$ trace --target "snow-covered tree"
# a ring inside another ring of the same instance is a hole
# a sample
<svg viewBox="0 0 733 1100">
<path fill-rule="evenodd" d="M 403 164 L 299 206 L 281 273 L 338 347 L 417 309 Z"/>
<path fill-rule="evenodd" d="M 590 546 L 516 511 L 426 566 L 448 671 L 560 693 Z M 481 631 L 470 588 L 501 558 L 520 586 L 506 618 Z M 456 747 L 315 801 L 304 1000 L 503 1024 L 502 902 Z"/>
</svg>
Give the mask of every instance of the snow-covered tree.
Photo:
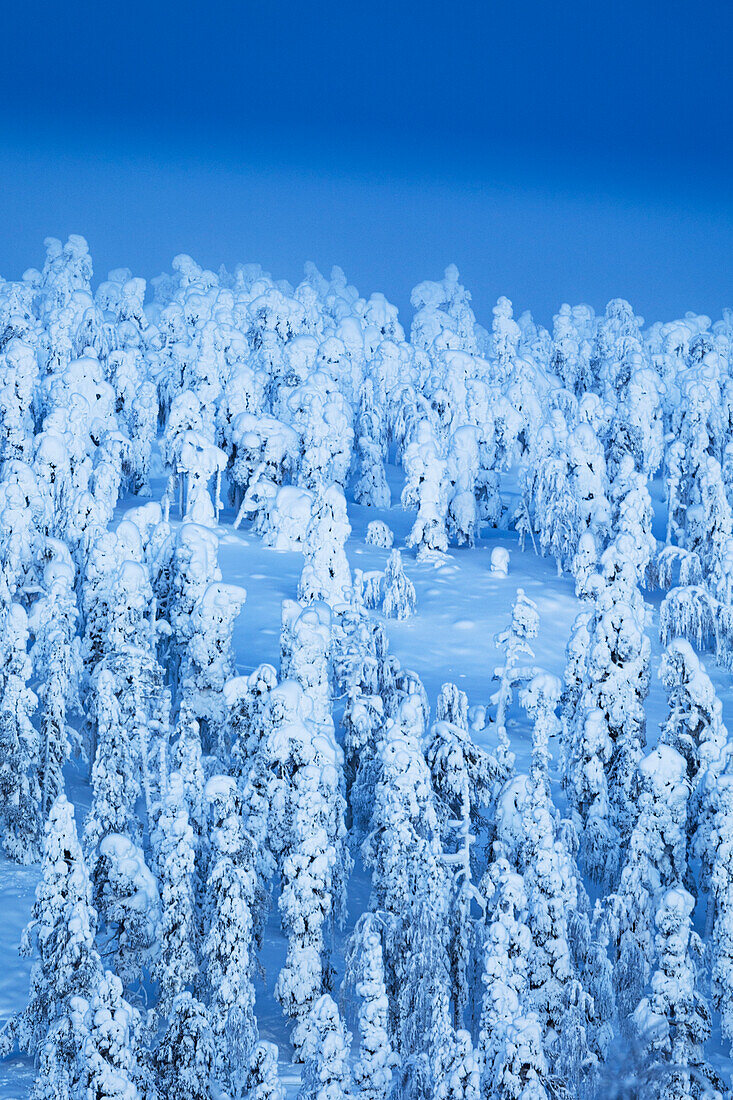
<svg viewBox="0 0 733 1100">
<path fill-rule="evenodd" d="M 383 585 L 384 594 L 383 603 L 383 612 L 386 617 L 404 620 L 410 617 L 415 612 L 416 596 L 414 585 L 406 575 L 403 566 L 400 551 L 395 549 L 390 554 L 384 576 Z"/>
<path fill-rule="evenodd" d="M 92 806 L 84 826 L 84 842 L 87 855 L 91 859 L 97 846 L 105 836 L 113 833 L 137 837 L 138 829 L 135 814 L 135 804 L 141 792 L 134 755 L 123 727 L 112 673 L 103 669 L 97 674 L 90 707 L 96 731 L 96 750 L 92 771 Z"/>
<path fill-rule="evenodd" d="M 448 548 L 447 527 L 448 514 L 449 484 L 446 459 L 442 456 L 440 445 L 430 419 L 426 417 L 418 421 L 415 439 L 407 445 L 403 460 L 407 479 L 400 498 L 404 508 L 417 508 L 417 516 L 407 542 L 408 546 L 416 549 L 419 558 L 439 552 L 446 552 Z"/>
<path fill-rule="evenodd" d="M 645 745 L 644 700 L 648 692 L 650 642 L 644 631 L 644 606 L 637 588 L 634 567 L 620 540 L 602 555 L 602 573 L 594 583 L 593 608 L 578 615 L 568 644 L 563 713 L 563 781 L 581 826 L 583 863 L 590 876 L 601 881 L 613 881 L 618 843 L 626 843 L 636 815 L 633 790 L 634 776 Z"/>
<path fill-rule="evenodd" d="M 28 623 L 35 639 L 30 653 L 40 682 L 38 693 L 41 700 L 39 762 L 42 810 L 45 816 L 63 787 L 62 768 L 70 753 L 70 732 L 67 722 L 67 712 L 79 708 L 78 688 L 81 675 L 81 664 L 78 639 L 76 635 L 77 606 L 74 591 L 74 569 L 66 561 L 55 560 L 44 570 L 44 594 L 33 606 Z"/>
<path fill-rule="evenodd" d="M 228 1087 L 247 1064 L 258 1037 L 254 1009 L 255 992 L 253 984 L 254 958 L 253 912 L 256 902 L 256 881 L 252 843 L 243 827 L 240 796 L 231 777 L 215 776 L 207 782 L 206 795 L 212 809 L 212 856 L 207 884 L 206 913 L 207 932 L 202 947 L 207 985 L 210 992 L 209 1015 L 214 1041 L 216 1076 Z"/>
<path fill-rule="evenodd" d="M 196 852 L 194 832 L 190 824 L 187 810 L 183 806 L 183 783 L 179 774 L 175 774 L 171 779 L 165 803 L 157 824 L 157 855 L 161 903 L 160 952 L 154 968 L 154 976 L 160 984 L 159 1011 L 166 1015 L 175 997 L 190 985 L 198 974 L 197 955 L 196 899 L 195 860 Z"/>
<path fill-rule="evenodd" d="M 733 802 L 733 783 L 727 770 L 718 780 L 718 805 L 711 838 L 711 846 L 714 853 L 711 880 L 711 907 L 713 915 L 712 936 L 712 983 L 713 1003 L 720 1013 L 722 1035 L 727 1040 L 733 1043 Z"/>
<path fill-rule="evenodd" d="M 491 1066 L 489 1080 L 483 1095 L 489 1100 L 550 1100 L 557 1092 L 557 1082 L 552 1078 L 543 1049 L 541 1025 L 536 1015 L 531 1012 L 524 1013 L 520 1010 L 513 1014 L 504 1034 L 502 1045 Z"/>
<path fill-rule="evenodd" d="M 654 957 L 654 925 L 656 906 L 660 891 L 685 880 L 687 861 L 687 807 L 689 788 L 684 758 L 668 745 L 660 745 L 639 764 L 638 786 L 639 815 L 629 840 L 617 891 L 611 900 L 611 922 L 619 954 L 614 974 L 619 1011 L 623 1021 L 633 1009 L 645 986 Z"/>
<path fill-rule="evenodd" d="M 353 1079 L 358 1096 L 364 1100 L 386 1100 L 390 1090 L 394 1069 L 399 1060 L 393 1049 L 388 1029 L 388 1000 L 385 979 L 381 929 L 379 919 L 372 913 L 366 913 L 358 921 L 350 940 L 345 982 L 352 986 L 360 1001 L 358 1017 L 361 1036 L 358 1058 L 353 1070 Z"/>
<path fill-rule="evenodd" d="M 355 478 L 353 489 L 354 499 L 360 504 L 382 509 L 390 508 L 390 491 L 387 483 L 384 463 L 386 442 L 383 421 L 376 404 L 373 379 L 367 377 L 363 382 L 360 395 L 355 438 L 354 460 Z"/>
<path fill-rule="evenodd" d="M 167 1027 L 154 1052 L 154 1063 L 158 1080 L 158 1092 L 168 1100 L 211 1100 L 213 1092 L 214 1050 L 212 1034 L 205 1006 L 198 1001 L 188 992 L 179 992 L 173 1000 Z"/>
<path fill-rule="evenodd" d="M 528 641 L 536 637 L 539 629 L 539 617 L 536 604 L 526 596 L 522 589 L 518 589 L 512 609 L 512 620 L 510 626 L 496 636 L 495 642 L 505 653 L 504 664 L 496 669 L 494 675 L 499 681 L 499 690 L 491 700 L 496 706 L 495 722 L 499 744 L 499 762 L 510 770 L 513 765 L 514 756 L 510 749 L 506 725 L 508 708 L 512 702 L 514 686 L 534 673 L 534 667 L 522 664 L 522 659 L 535 657 Z"/>
<path fill-rule="evenodd" d="M 351 1074 L 349 1064 L 350 1035 L 346 1031 L 335 1003 L 328 994 L 324 994 L 313 1005 L 308 1040 L 303 1050 L 305 1064 L 302 1076 L 302 1084 L 298 1096 L 299 1100 L 347 1100 L 351 1093 Z"/>
<path fill-rule="evenodd" d="M 28 1004 L 20 1014 L 12 1018 L 2 1034 L 2 1049 L 7 1053 L 15 1044 L 34 1055 L 40 1050 L 49 1030 L 64 1014 L 67 1005 L 75 997 L 90 998 L 101 977 L 101 962 L 95 946 L 97 915 L 92 905 L 90 883 L 77 835 L 73 808 L 64 795 L 60 795 L 52 806 L 46 823 L 42 875 L 38 885 L 30 922 L 23 933 L 21 948 L 23 955 L 36 956 L 32 969 Z"/>
<path fill-rule="evenodd" d="M 365 539 L 366 544 L 376 547 L 387 549 L 391 549 L 394 542 L 394 534 L 386 523 L 381 520 L 373 520 L 368 524 Z"/>
<path fill-rule="evenodd" d="M 711 1033 L 712 1023 L 709 1007 L 696 988 L 695 955 L 700 955 L 702 946 L 690 923 L 695 901 L 690 894 L 677 884 L 661 895 L 655 919 L 656 929 L 657 968 L 651 979 L 651 994 L 640 1002 L 633 1015 L 633 1022 L 642 1039 L 669 1063 L 669 1073 L 663 1077 L 656 1096 L 663 1100 L 681 1100 L 686 1097 L 724 1097 L 724 1085 L 718 1075 L 706 1061 L 703 1048 Z"/>
<path fill-rule="evenodd" d="M 282 610 L 281 649 L 281 680 L 291 679 L 297 682 L 312 705 L 311 718 L 319 726 L 332 726 L 331 711 L 332 692 L 331 649 L 331 613 L 327 604 L 318 603 L 303 607 L 295 601 L 285 600 Z"/>
<path fill-rule="evenodd" d="M 554 712 L 560 697 L 560 684 L 557 678 L 545 673 L 537 673 L 523 691 L 523 700 L 534 720 L 531 766 L 522 813 L 523 839 L 520 849 L 520 866 L 523 871 L 529 906 L 526 920 L 533 940 L 528 960 L 529 998 L 544 1029 L 543 1047 L 553 1069 L 559 1065 L 567 1048 L 567 1031 L 572 1029 L 576 1066 L 587 1070 L 594 1060 L 588 1045 L 592 1006 L 578 979 L 571 939 L 571 920 L 581 903 L 574 861 L 563 836 L 559 832 L 550 790 L 548 739 L 557 722 Z"/>
<path fill-rule="evenodd" d="M 299 1052 L 307 1040 L 311 1025 L 310 1010 L 319 996 L 331 987 L 331 971 L 326 946 L 326 933 L 331 922 L 343 914 L 345 884 L 352 862 L 345 846 L 344 801 L 342 789 L 342 757 L 332 732 L 319 731 L 313 724 L 302 722 L 302 697 L 295 696 L 294 722 L 275 732 L 272 743 L 273 754 L 283 775 L 283 785 L 274 791 L 278 836 L 275 842 L 283 888 L 278 903 L 288 942 L 287 958 L 276 983 L 276 995 L 287 1014 L 296 1020 L 293 1042 Z"/>
<path fill-rule="evenodd" d="M 285 1100 L 285 1088 L 278 1076 L 278 1049 L 274 1044 L 267 1042 L 261 1042 L 254 1048 L 244 1085 L 243 1095 L 248 1100 Z"/>
<path fill-rule="evenodd" d="M 660 740 L 680 752 L 687 762 L 687 778 L 692 788 L 688 816 L 688 831 L 691 835 L 694 853 L 702 859 L 705 878 L 709 875 L 712 864 L 710 835 L 717 808 L 718 779 L 726 763 L 727 730 L 722 720 L 722 707 L 714 688 L 699 659 L 687 641 L 676 639 L 670 643 L 662 658 L 659 674 L 667 692 L 668 716 L 662 725 Z"/>
<path fill-rule="evenodd" d="M 448 948 L 454 1026 L 461 1029 L 464 1009 L 469 1001 L 468 971 L 474 933 L 471 910 L 480 899 L 472 878 L 476 859 L 471 857 L 476 835 L 483 826 L 481 812 L 493 804 L 497 790 L 508 774 L 491 754 L 473 743 L 467 730 L 467 698 L 453 684 L 445 684 L 439 697 L 437 713 L 451 716 L 437 721 L 432 728 L 426 747 L 426 759 L 430 769 L 436 800 L 445 862 L 452 873 L 451 898 L 447 920 L 449 933 Z"/>
<path fill-rule="evenodd" d="M 351 530 L 347 515 L 346 502 L 341 489 L 334 485 L 327 489 L 316 503 L 309 522 L 304 551 L 305 561 L 298 588 L 298 598 L 305 603 L 322 600 L 337 610 L 347 599 L 347 593 L 351 586 L 351 574 L 344 547 Z"/>
<path fill-rule="evenodd" d="M 229 746 L 218 744 L 225 726 L 227 709 L 224 694 L 224 685 L 233 672 L 232 637 L 235 622 L 246 599 L 246 591 L 239 586 L 215 582 L 208 585 L 193 609 L 191 616 L 191 632 L 181 670 L 181 695 L 200 724 L 204 746 L 212 750 L 218 747 L 226 754 Z"/>
<path fill-rule="evenodd" d="M 142 1023 L 139 1012 L 125 1000 L 120 979 L 108 970 L 104 972 L 90 1000 L 86 1016 L 86 1034 L 80 1056 L 80 1095 L 101 1096 L 108 1100 L 154 1100 L 156 1092 L 147 1052 L 143 1046 Z"/>
<path fill-rule="evenodd" d="M 512 1024 L 522 1005 L 528 1005 L 528 970 L 532 941 L 527 921 L 528 904 L 522 876 L 516 873 L 504 857 L 500 857 L 489 866 L 482 888 L 487 895 L 488 914 L 480 942 L 481 954 L 481 977 L 484 986 L 480 1019 L 479 1046 L 485 1079 L 492 1075 L 494 1063 L 504 1044 L 507 1030 Z M 484 1080 L 484 1094 L 490 1081 Z"/>
<path fill-rule="evenodd" d="M 42 796 L 40 779 L 38 734 L 30 720 L 38 701 L 27 685 L 31 675 L 32 665 L 27 650 L 29 634 L 27 614 L 18 603 L 6 605 L 2 623 L 2 666 L 0 670 L 0 792 L 4 822 L 3 844 L 7 855 L 16 862 L 31 863 L 39 859 L 42 833 Z"/>
<path fill-rule="evenodd" d="M 144 852 L 127 837 L 112 833 L 104 837 L 98 847 L 94 871 L 94 902 L 108 940 L 108 948 L 118 976 L 129 986 L 144 979 L 155 959 L 158 949 L 160 926 L 160 902 L 156 878 L 146 864 Z"/>
</svg>

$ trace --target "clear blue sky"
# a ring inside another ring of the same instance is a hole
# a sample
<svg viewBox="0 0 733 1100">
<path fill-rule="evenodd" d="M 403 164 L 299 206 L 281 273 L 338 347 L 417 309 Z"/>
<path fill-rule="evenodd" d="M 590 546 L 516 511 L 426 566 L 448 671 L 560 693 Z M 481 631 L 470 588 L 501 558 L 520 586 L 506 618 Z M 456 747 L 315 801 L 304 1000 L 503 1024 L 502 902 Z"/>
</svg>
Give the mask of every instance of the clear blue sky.
<svg viewBox="0 0 733 1100">
<path fill-rule="evenodd" d="M 648 320 L 695 310 L 715 314 L 733 298 L 733 3 L 681 0 L 414 2 L 303 0 L 90 3 L 26 0 L 4 6 L 0 42 L 0 273 L 10 278 L 42 260 L 42 237 L 80 231 L 90 240 L 98 275 L 123 264 L 148 277 L 167 267 L 174 253 L 186 250 L 207 265 L 257 260 L 277 274 L 296 280 L 307 258 L 325 269 L 338 262 L 364 293 L 380 288 L 405 308 L 411 285 L 456 261 L 484 317 L 500 292 L 548 322 L 559 302 L 585 300 L 600 308 L 611 295 L 627 296 Z"/>
</svg>

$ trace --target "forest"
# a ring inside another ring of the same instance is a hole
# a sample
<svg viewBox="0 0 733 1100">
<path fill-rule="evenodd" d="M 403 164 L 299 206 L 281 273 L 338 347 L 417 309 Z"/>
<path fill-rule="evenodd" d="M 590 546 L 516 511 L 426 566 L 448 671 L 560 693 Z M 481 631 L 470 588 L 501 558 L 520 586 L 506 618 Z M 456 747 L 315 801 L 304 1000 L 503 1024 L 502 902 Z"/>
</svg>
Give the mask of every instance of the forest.
<svg viewBox="0 0 733 1100">
<path fill-rule="evenodd" d="M 122 267 L 95 281 L 87 241 L 46 239 L 44 265 L 0 286 L 0 900 L 1 1100 L 730 1100 L 733 1032 L 733 757 L 726 725 L 733 667 L 733 311 L 648 324 L 620 297 L 603 310 L 562 303 L 548 330 L 502 296 L 482 325 L 455 266 L 413 288 L 409 321 L 379 292 L 363 298 L 338 267 L 327 278 L 311 263 L 296 287 L 250 263 L 214 272 L 179 254 L 168 273 L 147 281 Z"/>
</svg>

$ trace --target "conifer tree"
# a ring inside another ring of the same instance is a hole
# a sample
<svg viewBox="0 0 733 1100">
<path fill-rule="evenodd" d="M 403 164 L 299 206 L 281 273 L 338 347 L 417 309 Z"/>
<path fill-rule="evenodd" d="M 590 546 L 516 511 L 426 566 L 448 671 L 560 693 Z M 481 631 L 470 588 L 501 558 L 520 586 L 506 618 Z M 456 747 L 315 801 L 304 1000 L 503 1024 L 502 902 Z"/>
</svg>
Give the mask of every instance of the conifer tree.
<svg viewBox="0 0 733 1100">
<path fill-rule="evenodd" d="M 160 953 L 154 968 L 154 976 L 160 985 L 159 1011 L 167 1015 L 173 1001 L 198 975 L 197 954 L 195 855 L 195 839 L 186 808 L 181 808 L 182 782 L 179 775 L 175 774 L 171 778 L 168 792 L 157 826 L 159 835 L 158 848 L 159 885 L 161 897 Z"/>
<path fill-rule="evenodd" d="M 225 1086 L 229 1086 L 236 1075 L 247 1063 L 258 1037 L 254 1009 L 253 967 L 254 961 L 253 909 L 256 903 L 256 881 L 251 840 L 245 833 L 241 816 L 241 802 L 234 782 L 230 777 L 218 776 L 209 780 L 206 790 L 207 798 L 212 806 L 213 828 L 212 836 L 213 850 L 207 885 L 207 931 L 202 950 L 210 994 L 209 1013 L 214 1042 L 216 1076 Z"/>
<path fill-rule="evenodd" d="M 107 1100 L 155 1100 L 155 1087 L 147 1053 L 143 1045 L 142 1023 L 139 1012 L 124 1000 L 121 980 L 109 971 L 105 971 L 90 1001 L 85 1020 L 87 1032 L 82 1049 L 80 1083 L 83 1096 L 103 1096 Z"/>
<path fill-rule="evenodd" d="M 285 1089 L 278 1076 L 278 1049 L 274 1044 L 260 1041 L 253 1052 L 245 1082 L 243 1095 L 248 1100 L 285 1100 Z"/>
<path fill-rule="evenodd" d="M 40 742 L 39 763 L 42 813 L 46 816 L 63 787 L 62 769 L 70 753 L 70 732 L 67 721 L 67 712 L 78 707 L 78 684 L 81 674 L 81 664 L 78 640 L 75 635 L 77 615 L 73 568 L 61 559 L 48 564 L 44 572 L 44 594 L 33 606 L 29 622 L 34 638 L 31 656 L 40 681 Z"/>
<path fill-rule="evenodd" d="M 16 1042 L 20 1049 L 36 1055 L 50 1030 L 66 1012 L 72 998 L 90 998 L 101 976 L 101 962 L 95 946 L 97 915 L 92 905 L 91 887 L 76 829 L 73 806 L 61 794 L 52 806 L 46 826 L 41 880 L 38 885 L 30 922 L 23 933 L 21 949 L 25 956 L 36 956 L 32 969 L 28 1004 L 20 1014 L 12 1018 L 3 1033 L 2 1047 L 7 1053 Z"/>
<path fill-rule="evenodd" d="M 324 994 L 313 1005 L 308 1039 L 303 1049 L 305 1064 L 302 1077 L 302 1084 L 298 1096 L 299 1100 L 347 1100 L 351 1093 L 351 1076 L 348 1059 L 351 1036 L 345 1030 L 336 1005 L 328 994 Z"/>
<path fill-rule="evenodd" d="M 384 587 L 383 613 L 388 618 L 393 618 L 403 621 L 415 613 L 416 595 L 414 586 L 404 572 L 400 550 L 391 550 L 384 576 L 383 589 Z"/>
<path fill-rule="evenodd" d="M 390 1090 L 394 1069 L 399 1060 L 393 1049 L 388 1030 L 388 1001 L 385 980 L 382 935 L 379 919 L 373 913 L 366 913 L 359 919 L 350 940 L 345 982 L 352 986 L 360 999 L 359 1022 L 361 1037 L 358 1059 L 353 1071 L 354 1084 L 360 1100 L 386 1100 Z"/>
<path fill-rule="evenodd" d="M 188 992 L 181 992 L 174 997 L 166 1030 L 155 1050 L 154 1061 L 158 1079 L 158 1094 L 169 1100 L 211 1100 L 213 1093 L 214 1047 L 210 1025 L 205 1007 Z"/>
<path fill-rule="evenodd" d="M 2 666 L 0 670 L 0 795 L 2 799 L 2 813 L 5 823 L 3 843 L 7 856 L 17 862 L 30 864 L 40 857 L 42 831 L 38 735 L 30 720 L 38 701 L 27 685 L 31 672 L 31 662 L 27 652 L 29 633 L 27 615 L 19 604 L 13 603 L 6 607 L 2 623 Z"/>
<path fill-rule="evenodd" d="M 698 938 L 691 928 L 691 917 L 695 899 L 678 884 L 668 890 L 661 896 L 655 920 L 657 932 L 656 937 L 657 967 L 651 982 L 651 994 L 640 1002 L 633 1016 L 634 1025 L 645 1043 L 660 1054 L 663 1060 L 669 1062 L 669 1073 L 663 1077 L 656 1094 L 662 1100 L 682 1100 L 687 1097 L 723 1099 L 724 1084 L 704 1058 L 703 1046 L 711 1034 L 711 1013 L 705 1001 L 696 989 L 694 955 L 701 953 L 702 947 Z"/>
<path fill-rule="evenodd" d="M 534 654 L 528 643 L 537 635 L 539 628 L 539 617 L 535 603 L 527 597 L 522 589 L 518 589 L 512 609 L 512 621 L 508 628 L 496 636 L 495 643 L 505 651 L 504 665 L 495 670 L 495 678 L 499 679 L 499 690 L 491 700 L 497 707 L 495 720 L 499 745 L 499 763 L 510 770 L 513 766 L 514 757 L 510 750 L 506 725 L 508 708 L 512 700 L 514 685 L 534 674 L 534 667 L 521 665 L 522 658 L 533 658 Z"/>
<path fill-rule="evenodd" d="M 611 922 L 619 955 L 613 975 L 622 1022 L 634 1008 L 645 986 L 654 957 L 654 924 L 657 899 L 661 891 L 685 879 L 687 860 L 687 806 L 689 791 L 684 758 L 669 746 L 661 745 L 643 760 L 639 768 L 639 814 L 630 838 L 617 892 L 611 900 Z"/>
</svg>

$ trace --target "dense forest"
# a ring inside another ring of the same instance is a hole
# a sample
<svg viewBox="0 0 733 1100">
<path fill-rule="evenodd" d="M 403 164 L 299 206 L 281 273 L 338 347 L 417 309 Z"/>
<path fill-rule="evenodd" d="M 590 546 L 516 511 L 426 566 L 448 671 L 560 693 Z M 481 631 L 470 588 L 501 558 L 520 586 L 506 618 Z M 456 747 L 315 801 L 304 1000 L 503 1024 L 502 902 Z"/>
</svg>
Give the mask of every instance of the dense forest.
<svg viewBox="0 0 733 1100">
<path fill-rule="evenodd" d="M 180 254 L 168 274 L 146 281 L 121 268 L 95 284 L 85 239 L 47 240 L 44 267 L 0 284 L 0 824 L 0 888 L 16 865 L 36 867 L 19 954 L 2 959 L 6 970 L 31 965 L 25 1003 L 8 1004 L 0 1044 L 15 1092 L 36 1100 L 443 1100 L 721 1100 L 728 1097 L 733 1018 L 733 769 L 725 717 L 733 659 L 733 311 L 648 325 L 620 298 L 598 315 L 588 305 L 561 305 L 549 331 L 501 297 L 483 327 L 455 268 L 414 288 L 409 333 L 383 294 L 363 298 L 337 267 L 327 279 L 310 263 L 296 288 L 251 264 L 213 273 Z M 433 694 L 420 674 L 420 652 L 443 652 L 446 671 L 461 664 L 437 615 L 459 604 L 496 621 L 477 641 L 484 682 L 445 673 Z M 253 604 L 253 587 L 282 579 L 275 661 Z M 533 646 L 541 630 L 551 633 L 557 669 L 540 665 Z M 264 570 L 237 584 L 253 554 Z M 405 665 L 399 647 L 410 637 L 416 659 Z"/>
</svg>

